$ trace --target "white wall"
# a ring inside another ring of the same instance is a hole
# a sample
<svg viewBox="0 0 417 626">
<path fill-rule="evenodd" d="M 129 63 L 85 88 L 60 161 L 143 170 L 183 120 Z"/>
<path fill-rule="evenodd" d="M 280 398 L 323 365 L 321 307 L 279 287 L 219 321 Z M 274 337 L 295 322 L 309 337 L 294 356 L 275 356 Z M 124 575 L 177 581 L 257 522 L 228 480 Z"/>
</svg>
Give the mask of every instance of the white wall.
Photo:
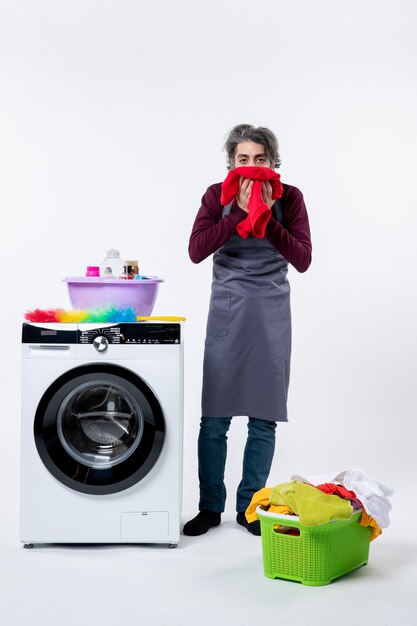
<svg viewBox="0 0 417 626">
<path fill-rule="evenodd" d="M 358 466 L 395 486 L 410 470 L 416 432 L 416 219 L 414 183 L 416 144 L 416 5 L 414 1 L 258 0 L 160 1 L 120 0 L 0 0 L 0 203 L 2 215 L 2 342 L 1 381 L 3 446 L 0 460 L 3 491 L 15 500 L 18 484 L 20 323 L 28 308 L 70 306 L 61 277 L 83 273 L 86 265 L 99 263 L 108 247 L 118 247 L 125 257 L 138 258 L 143 272 L 165 277 L 154 313 L 186 315 L 185 509 L 194 510 L 197 498 L 196 441 L 199 421 L 202 353 L 211 274 L 211 259 L 195 267 L 187 256 L 188 236 L 205 187 L 225 177 L 224 136 L 234 124 L 244 122 L 272 127 L 280 139 L 283 180 L 303 190 L 312 226 L 314 261 L 304 276 L 291 269 L 294 338 L 289 424 L 281 426 L 271 482 L 287 480 L 292 472 L 315 472 Z M 227 482 L 231 493 L 239 479 L 245 420 L 239 419 L 232 426 Z"/>
</svg>

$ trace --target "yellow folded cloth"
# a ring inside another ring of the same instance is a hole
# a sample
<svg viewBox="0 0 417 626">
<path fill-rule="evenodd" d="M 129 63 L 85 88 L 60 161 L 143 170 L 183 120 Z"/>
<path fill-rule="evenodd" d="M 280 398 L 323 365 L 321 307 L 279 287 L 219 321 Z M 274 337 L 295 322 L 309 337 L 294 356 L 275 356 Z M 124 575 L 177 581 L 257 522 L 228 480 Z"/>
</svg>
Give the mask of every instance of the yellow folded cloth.
<svg viewBox="0 0 417 626">
<path fill-rule="evenodd" d="M 353 508 L 349 501 L 341 498 L 339 496 L 326 494 L 315 487 L 307 484 L 295 481 L 283 483 L 273 487 L 269 497 L 270 503 L 274 505 L 287 505 L 299 518 L 300 523 L 306 526 L 313 526 L 327 523 L 333 520 L 347 520 L 352 516 Z"/>
</svg>

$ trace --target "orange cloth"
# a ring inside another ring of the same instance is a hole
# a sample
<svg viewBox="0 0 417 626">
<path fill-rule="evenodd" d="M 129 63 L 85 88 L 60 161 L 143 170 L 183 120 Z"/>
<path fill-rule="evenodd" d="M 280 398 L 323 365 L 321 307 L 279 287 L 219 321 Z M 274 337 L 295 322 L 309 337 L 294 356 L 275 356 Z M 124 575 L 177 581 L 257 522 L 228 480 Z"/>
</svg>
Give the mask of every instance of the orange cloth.
<svg viewBox="0 0 417 626">
<path fill-rule="evenodd" d="M 375 520 L 375 519 L 368 515 L 363 509 L 360 521 L 360 525 L 365 527 L 370 526 L 371 528 L 370 542 L 377 538 L 381 533 L 382 535 L 382 530 Z"/>
<path fill-rule="evenodd" d="M 283 188 L 280 179 L 280 175 L 270 168 L 254 166 L 249 166 L 245 167 L 241 167 L 230 170 L 225 180 L 222 184 L 221 203 L 224 207 L 231 202 L 239 192 L 239 180 L 241 176 L 253 180 L 253 184 L 248 206 L 248 216 L 239 223 L 236 228 L 239 235 L 245 239 L 250 235 L 259 238 L 263 238 L 272 213 L 262 198 L 262 181 L 269 181 L 272 186 L 272 198 L 277 199 L 281 197 L 283 192 Z"/>
</svg>

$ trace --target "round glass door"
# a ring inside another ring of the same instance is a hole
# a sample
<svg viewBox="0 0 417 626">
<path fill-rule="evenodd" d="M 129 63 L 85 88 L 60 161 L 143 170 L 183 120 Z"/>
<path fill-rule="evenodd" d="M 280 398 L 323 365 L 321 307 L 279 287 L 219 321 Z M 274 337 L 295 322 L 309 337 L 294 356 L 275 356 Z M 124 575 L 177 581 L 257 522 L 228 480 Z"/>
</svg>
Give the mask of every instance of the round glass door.
<svg viewBox="0 0 417 626">
<path fill-rule="evenodd" d="M 79 491 L 96 494 L 105 494 L 118 492 L 136 483 L 147 474 L 156 462 L 163 445 L 165 426 L 161 407 L 155 395 L 142 379 L 129 370 L 118 366 L 97 364 L 75 368 L 57 379 L 45 393 L 37 409 L 34 426 L 35 442 L 39 453 L 48 470 L 64 484 Z"/>
</svg>

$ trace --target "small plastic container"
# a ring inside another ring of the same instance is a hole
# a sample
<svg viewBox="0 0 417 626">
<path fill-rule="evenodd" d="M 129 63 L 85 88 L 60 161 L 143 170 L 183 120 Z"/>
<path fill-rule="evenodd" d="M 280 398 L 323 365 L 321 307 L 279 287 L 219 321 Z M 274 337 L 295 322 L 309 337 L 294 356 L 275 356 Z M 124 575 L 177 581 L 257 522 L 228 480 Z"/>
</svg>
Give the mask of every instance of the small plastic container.
<svg viewBox="0 0 417 626">
<path fill-rule="evenodd" d="M 131 265 L 125 265 L 123 268 L 123 272 L 120 278 L 127 280 L 133 280 L 134 278 L 134 276 L 133 269 Z"/>
<path fill-rule="evenodd" d="M 124 263 L 125 266 L 131 266 L 132 270 L 132 272 L 134 275 L 138 275 L 139 273 L 139 269 L 138 260 L 125 260 Z"/>
<path fill-rule="evenodd" d="M 333 580 L 364 565 L 368 562 L 371 529 L 360 525 L 361 510 L 348 520 L 332 522 L 317 526 L 303 526 L 299 521 L 297 516 L 275 514 L 264 511 L 261 507 L 257 507 L 257 513 L 260 520 L 264 571 L 266 578 L 281 578 L 301 582 L 306 585 L 316 586 L 329 584 Z"/>
<path fill-rule="evenodd" d="M 100 268 L 97 266 L 87 266 L 86 271 L 86 276 L 89 277 L 99 277 L 100 275 Z"/>
</svg>

